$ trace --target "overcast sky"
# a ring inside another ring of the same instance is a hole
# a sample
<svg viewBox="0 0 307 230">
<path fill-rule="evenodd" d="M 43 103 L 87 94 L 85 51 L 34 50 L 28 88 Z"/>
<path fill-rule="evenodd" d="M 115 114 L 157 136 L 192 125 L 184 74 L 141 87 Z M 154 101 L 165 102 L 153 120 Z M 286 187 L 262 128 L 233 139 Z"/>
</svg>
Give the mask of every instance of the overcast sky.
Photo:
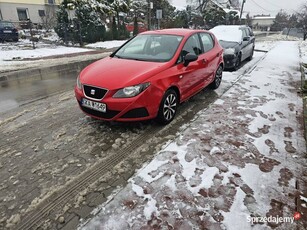
<svg viewBox="0 0 307 230">
<path fill-rule="evenodd" d="M 303 3 L 307 4 L 307 0 L 246 0 L 245 6 L 244 7 L 244 11 L 250 12 L 251 15 L 260 14 L 269 14 L 272 16 L 274 16 L 282 9 L 289 13 L 293 13 L 298 10 Z M 169 1 L 173 3 L 171 4 L 177 7 L 177 8 L 184 9 L 186 5 L 186 0 L 171 0 Z"/>
</svg>

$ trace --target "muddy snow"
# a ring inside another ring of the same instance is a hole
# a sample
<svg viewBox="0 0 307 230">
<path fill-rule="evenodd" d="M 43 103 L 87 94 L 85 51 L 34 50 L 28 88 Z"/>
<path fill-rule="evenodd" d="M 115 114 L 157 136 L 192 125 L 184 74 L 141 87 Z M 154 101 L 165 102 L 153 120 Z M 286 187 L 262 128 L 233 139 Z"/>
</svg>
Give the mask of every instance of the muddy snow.
<svg viewBox="0 0 307 230">
<path fill-rule="evenodd" d="M 307 225 L 304 205 L 297 206 L 297 198 L 305 202 L 306 193 L 306 148 L 301 121 L 302 117 L 302 100 L 296 91 L 300 84 L 298 42 L 277 42 L 274 47 L 252 72 L 242 77 L 236 84 L 208 109 L 197 114 L 194 120 L 177 138 L 156 154 L 155 158 L 141 169 L 129 180 L 129 184 L 109 202 L 102 204 L 99 214 L 92 219 L 81 224 L 80 229 L 198 229 L 303 229 Z M 293 214 L 298 210 L 304 217 L 292 223 L 274 222 L 278 217 L 287 217 L 293 221 Z M 264 217 L 264 222 L 250 223 L 250 217 Z"/>
</svg>

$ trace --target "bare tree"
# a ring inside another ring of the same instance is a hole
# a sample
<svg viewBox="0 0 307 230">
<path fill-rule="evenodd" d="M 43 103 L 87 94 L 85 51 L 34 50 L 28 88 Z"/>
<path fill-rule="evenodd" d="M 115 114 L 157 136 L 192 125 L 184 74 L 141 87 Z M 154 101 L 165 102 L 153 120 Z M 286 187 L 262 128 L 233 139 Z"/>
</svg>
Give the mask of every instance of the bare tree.
<svg viewBox="0 0 307 230">
<path fill-rule="evenodd" d="M 300 11 L 297 15 L 298 21 L 297 27 L 299 27 L 303 32 L 303 37 L 305 41 L 307 37 L 307 4 L 306 4 L 302 6 Z"/>
<path fill-rule="evenodd" d="M 41 17 L 43 28 L 47 30 L 48 31 L 54 27 L 56 23 L 56 13 L 57 7 L 54 5 L 47 5 L 45 9 L 45 15 Z"/>
<path fill-rule="evenodd" d="M 229 0 L 230 6 L 231 6 L 236 9 L 240 9 L 240 1 L 238 0 Z"/>
</svg>

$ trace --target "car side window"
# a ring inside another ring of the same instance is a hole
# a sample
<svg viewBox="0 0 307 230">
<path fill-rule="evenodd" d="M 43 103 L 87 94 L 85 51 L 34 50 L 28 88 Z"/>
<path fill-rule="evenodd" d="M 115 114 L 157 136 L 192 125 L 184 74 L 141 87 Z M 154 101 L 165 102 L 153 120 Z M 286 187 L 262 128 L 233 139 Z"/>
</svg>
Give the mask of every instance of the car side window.
<svg viewBox="0 0 307 230">
<path fill-rule="evenodd" d="M 198 55 L 202 53 L 202 51 L 198 36 L 199 35 L 195 34 L 188 39 L 184 46 L 182 50 L 182 52 L 184 56 L 188 53 L 194 54 L 198 56 Z"/>
<path fill-rule="evenodd" d="M 252 30 L 250 29 L 252 28 L 248 28 L 249 36 L 252 36 L 250 37 L 254 36 L 254 34 Z"/>
<path fill-rule="evenodd" d="M 211 50 L 214 46 L 214 41 L 211 35 L 207 33 L 200 33 L 201 40 L 204 48 L 204 52 L 207 52 Z"/>
<path fill-rule="evenodd" d="M 250 36 L 249 35 L 246 29 L 242 29 L 243 34 L 243 38 L 246 37 Z"/>
<path fill-rule="evenodd" d="M 181 63 L 183 60 L 185 55 L 189 53 L 193 54 L 198 56 L 198 55 L 202 53 L 202 50 L 198 35 L 199 34 L 195 34 L 188 38 L 188 39 L 185 44 L 177 61 L 177 63 Z"/>
</svg>

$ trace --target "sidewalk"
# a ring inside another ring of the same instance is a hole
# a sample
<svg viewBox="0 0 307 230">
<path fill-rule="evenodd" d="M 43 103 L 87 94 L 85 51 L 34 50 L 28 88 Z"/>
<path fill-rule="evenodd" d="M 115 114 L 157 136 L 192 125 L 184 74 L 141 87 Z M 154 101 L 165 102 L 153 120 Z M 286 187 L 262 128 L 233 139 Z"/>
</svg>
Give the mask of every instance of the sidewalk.
<svg viewBox="0 0 307 230">
<path fill-rule="evenodd" d="M 159 152 L 149 164 L 137 172 L 124 189 L 114 196 L 113 200 L 97 209 L 98 215 L 82 227 L 86 229 L 232 229 L 236 230 L 257 229 L 307 229 L 307 191 L 306 186 L 307 176 L 306 145 L 303 137 L 302 110 L 302 99 L 296 91 L 300 86 L 298 42 L 279 42 L 260 64 L 249 74 L 240 79 L 233 87 L 205 111 L 201 111 L 187 129 L 176 139 Z M 294 220 L 293 216 L 297 211 L 303 216 L 298 220 Z"/>
</svg>

